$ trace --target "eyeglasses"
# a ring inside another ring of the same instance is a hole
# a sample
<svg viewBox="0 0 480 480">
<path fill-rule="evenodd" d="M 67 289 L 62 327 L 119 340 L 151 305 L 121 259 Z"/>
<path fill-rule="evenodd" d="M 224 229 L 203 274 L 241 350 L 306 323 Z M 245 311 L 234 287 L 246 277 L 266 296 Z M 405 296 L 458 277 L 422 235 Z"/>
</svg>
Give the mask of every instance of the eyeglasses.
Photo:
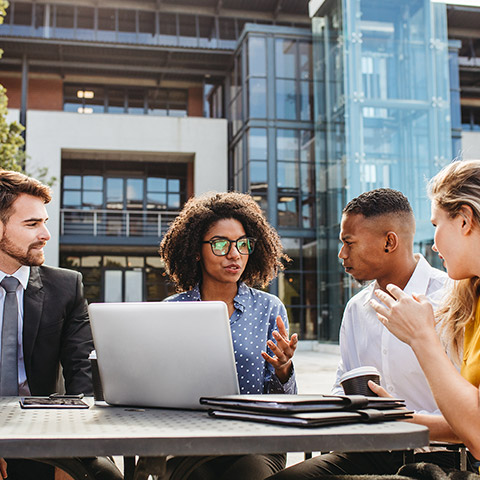
<svg viewBox="0 0 480 480">
<path fill-rule="evenodd" d="M 236 240 L 230 240 L 226 238 L 216 238 L 206 241 L 201 242 L 204 243 L 209 243 L 211 247 L 212 253 L 217 256 L 223 256 L 227 255 L 230 251 L 232 244 L 235 244 L 236 248 L 240 254 L 245 255 L 250 255 L 254 250 L 256 239 L 251 237 L 243 237 Z"/>
</svg>

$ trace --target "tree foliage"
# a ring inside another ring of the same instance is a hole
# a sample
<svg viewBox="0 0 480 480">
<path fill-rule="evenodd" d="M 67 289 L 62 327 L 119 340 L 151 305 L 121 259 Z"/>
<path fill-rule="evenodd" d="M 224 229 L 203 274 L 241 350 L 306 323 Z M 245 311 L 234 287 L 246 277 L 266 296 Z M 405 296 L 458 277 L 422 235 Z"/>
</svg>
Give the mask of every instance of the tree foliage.
<svg viewBox="0 0 480 480">
<path fill-rule="evenodd" d="M 22 134 L 24 127 L 16 121 L 10 123 L 7 121 L 8 105 L 8 99 L 5 87 L 0 84 L 0 167 L 6 169 L 19 171 L 23 170 L 25 163 L 24 141 Z M 9 4 L 7 0 L 0 0 L 0 24 L 2 24 Z M 0 59 L 4 51 L 0 49 Z"/>
</svg>

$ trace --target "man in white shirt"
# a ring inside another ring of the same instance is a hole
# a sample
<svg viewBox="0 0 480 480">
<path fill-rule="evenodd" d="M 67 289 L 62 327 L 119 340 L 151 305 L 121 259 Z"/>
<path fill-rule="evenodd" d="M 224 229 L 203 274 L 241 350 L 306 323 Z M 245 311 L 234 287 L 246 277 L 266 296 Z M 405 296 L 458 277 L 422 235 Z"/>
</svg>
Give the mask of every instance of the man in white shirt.
<svg viewBox="0 0 480 480">
<path fill-rule="evenodd" d="M 369 303 L 374 296 L 374 290 L 378 288 L 386 291 L 386 286 L 391 283 L 397 285 L 408 293 L 425 294 L 436 307 L 442 296 L 447 274 L 430 266 L 423 256 L 413 252 L 415 225 L 414 215 L 407 198 L 400 192 L 390 189 L 378 189 L 362 194 L 349 202 L 342 212 L 340 239 L 342 246 L 338 255 L 346 272 L 360 283 L 372 282 L 348 301 L 343 318 L 340 333 L 341 362 L 338 367 L 333 393 L 344 394 L 338 380 L 344 372 L 362 366 L 375 366 L 381 374 L 381 384 L 390 395 L 405 400 L 407 408 L 419 413 L 434 433 L 436 421 L 440 414 L 425 377 L 412 350 L 388 331 L 378 319 L 375 312 Z M 402 452 L 365 452 L 361 453 L 332 453 L 315 457 L 289 468 L 270 478 L 277 480 L 316 478 L 327 474 L 393 474 L 400 468 L 404 461 Z M 454 462 L 451 452 L 442 452 L 416 454 L 415 461 L 427 461 L 447 467 L 454 467 Z"/>
</svg>

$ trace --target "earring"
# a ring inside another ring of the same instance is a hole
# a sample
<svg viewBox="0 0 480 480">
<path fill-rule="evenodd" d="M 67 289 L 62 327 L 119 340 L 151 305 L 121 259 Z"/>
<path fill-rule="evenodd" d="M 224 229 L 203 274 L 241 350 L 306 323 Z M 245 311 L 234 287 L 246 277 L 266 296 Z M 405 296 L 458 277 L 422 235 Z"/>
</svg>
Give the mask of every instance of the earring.
<svg viewBox="0 0 480 480">
<path fill-rule="evenodd" d="M 384 253 L 386 253 L 390 252 L 389 251 L 388 247 L 387 249 L 386 247 L 384 251 L 386 252 Z"/>
</svg>

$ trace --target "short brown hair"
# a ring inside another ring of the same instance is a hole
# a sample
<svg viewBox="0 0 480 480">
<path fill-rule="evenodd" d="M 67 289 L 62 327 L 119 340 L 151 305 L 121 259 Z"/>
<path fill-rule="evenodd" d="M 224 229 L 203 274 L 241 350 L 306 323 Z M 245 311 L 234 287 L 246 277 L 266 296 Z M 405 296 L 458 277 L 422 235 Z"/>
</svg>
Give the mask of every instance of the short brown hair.
<svg viewBox="0 0 480 480">
<path fill-rule="evenodd" d="M 50 188 L 39 181 L 33 178 L 18 172 L 0 169 L 0 220 L 3 224 L 7 223 L 13 211 L 13 204 L 20 194 L 25 194 L 40 198 L 47 204 L 51 201 L 51 192 Z"/>
<path fill-rule="evenodd" d="M 239 221 L 245 229 L 246 235 L 257 239 L 254 252 L 250 256 L 241 280 L 249 286 L 257 286 L 264 287 L 277 275 L 278 271 L 285 269 L 282 260 L 290 261 L 288 256 L 283 253 L 283 248 L 277 232 L 267 221 L 261 209 L 257 203 L 250 195 L 236 192 L 210 193 L 189 200 L 168 230 L 160 245 L 159 253 L 165 263 L 166 272 L 176 285 L 177 291 L 183 291 L 190 290 L 201 281 L 201 267 L 197 260 L 200 254 L 203 238 L 209 227 L 221 219 L 234 219 Z"/>
</svg>

